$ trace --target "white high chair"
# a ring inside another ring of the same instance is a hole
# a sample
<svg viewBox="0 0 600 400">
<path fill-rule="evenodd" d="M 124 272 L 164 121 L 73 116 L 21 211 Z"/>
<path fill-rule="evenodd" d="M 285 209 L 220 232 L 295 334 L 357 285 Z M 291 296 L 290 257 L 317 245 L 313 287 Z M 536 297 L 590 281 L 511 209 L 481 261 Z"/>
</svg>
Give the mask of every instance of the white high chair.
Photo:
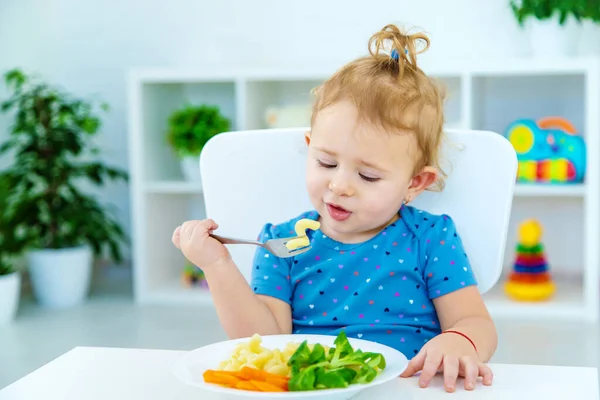
<svg viewBox="0 0 600 400">
<path fill-rule="evenodd" d="M 203 149 L 200 162 L 207 216 L 219 224 L 218 233 L 229 236 L 254 239 L 266 222 L 278 224 L 313 208 L 305 191 L 305 167 L 307 151 L 304 136 L 305 128 L 227 132 L 212 138 Z M 445 161 L 443 167 L 448 176 L 443 192 L 425 192 L 410 204 L 435 214 L 446 213 L 452 217 L 470 260 L 482 294 L 492 288 L 500 277 L 517 170 L 516 154 L 511 144 L 499 134 L 485 131 L 449 130 L 443 153 Z M 255 246 L 232 244 L 229 248 L 236 263 L 246 279 L 250 279 Z"/>
</svg>

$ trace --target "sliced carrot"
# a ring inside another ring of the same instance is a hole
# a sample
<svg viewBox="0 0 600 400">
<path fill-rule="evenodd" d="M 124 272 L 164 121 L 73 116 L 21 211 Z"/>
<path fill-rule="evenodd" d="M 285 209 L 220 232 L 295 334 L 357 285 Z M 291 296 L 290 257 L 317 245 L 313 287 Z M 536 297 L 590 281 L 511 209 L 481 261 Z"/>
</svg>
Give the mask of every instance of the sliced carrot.
<svg viewBox="0 0 600 400">
<path fill-rule="evenodd" d="M 280 379 L 287 379 L 289 378 L 279 375 L 274 374 L 263 370 L 259 370 L 255 368 L 245 366 L 239 371 L 243 379 L 250 380 L 254 380 L 266 382 L 267 378 Z"/>
<path fill-rule="evenodd" d="M 229 374 L 222 373 L 223 371 L 206 370 L 203 375 L 204 381 L 207 383 L 212 383 L 224 385 L 234 386 L 241 380 L 236 377 Z"/>
<path fill-rule="evenodd" d="M 252 383 L 262 392 L 283 392 L 288 391 L 285 389 L 267 382 L 261 381 L 257 381 L 251 380 Z"/>
<path fill-rule="evenodd" d="M 266 380 L 267 383 L 280 387 L 285 390 L 287 391 L 288 389 L 288 380 L 274 377 L 267 377 Z"/>
<path fill-rule="evenodd" d="M 254 391 L 260 391 L 256 385 L 251 381 L 246 381 L 242 380 L 237 383 L 235 387 L 236 389 Z"/>
</svg>

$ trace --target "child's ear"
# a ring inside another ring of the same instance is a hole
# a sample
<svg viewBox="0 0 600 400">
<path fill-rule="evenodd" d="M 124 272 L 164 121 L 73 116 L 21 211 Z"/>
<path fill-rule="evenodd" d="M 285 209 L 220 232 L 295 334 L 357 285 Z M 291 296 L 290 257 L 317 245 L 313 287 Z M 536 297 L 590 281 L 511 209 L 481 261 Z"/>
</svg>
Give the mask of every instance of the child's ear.
<svg viewBox="0 0 600 400">
<path fill-rule="evenodd" d="M 311 132 L 310 131 L 306 131 L 304 137 L 305 137 L 305 141 L 308 147 L 309 144 L 310 145 Z"/>
<path fill-rule="evenodd" d="M 426 166 L 417 174 L 412 178 L 410 185 L 407 192 L 407 198 L 413 200 L 426 189 L 434 183 L 438 178 L 438 171 L 434 167 Z"/>
</svg>

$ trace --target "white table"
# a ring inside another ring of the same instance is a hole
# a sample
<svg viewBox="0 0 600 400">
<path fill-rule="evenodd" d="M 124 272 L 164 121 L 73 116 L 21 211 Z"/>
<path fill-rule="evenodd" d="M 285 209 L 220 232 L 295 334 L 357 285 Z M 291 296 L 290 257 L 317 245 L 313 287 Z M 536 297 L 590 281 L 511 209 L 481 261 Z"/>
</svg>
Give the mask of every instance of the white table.
<svg viewBox="0 0 600 400">
<path fill-rule="evenodd" d="M 182 384 L 171 374 L 172 364 L 186 352 L 177 351 L 77 347 L 0 391 L 0 400 L 25 400 L 34 399 L 57 400 L 138 400 L 168 399 L 173 400 L 214 400 L 222 398 Z M 481 384 L 472 392 L 465 391 L 460 385 L 455 393 L 447 394 L 443 389 L 441 376 L 436 377 L 429 388 L 419 389 L 416 378 L 399 379 L 364 392 L 355 398 L 359 400 L 394 399 L 480 399 L 484 400 L 529 399 L 599 399 L 597 368 L 562 367 L 497 364 L 491 364 L 495 375 L 494 384 L 488 388 Z"/>
</svg>

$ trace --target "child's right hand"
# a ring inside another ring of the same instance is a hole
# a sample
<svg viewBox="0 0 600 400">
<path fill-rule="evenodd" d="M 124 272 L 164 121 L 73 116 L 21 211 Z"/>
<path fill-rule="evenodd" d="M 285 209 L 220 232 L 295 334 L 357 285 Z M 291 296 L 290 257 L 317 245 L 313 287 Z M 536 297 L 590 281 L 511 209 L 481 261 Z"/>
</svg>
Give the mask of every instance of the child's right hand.
<svg viewBox="0 0 600 400">
<path fill-rule="evenodd" d="M 173 244 L 179 249 L 189 261 L 200 268 L 204 269 L 230 261 L 231 257 L 229 252 L 225 246 L 215 239 L 209 236 L 212 231 L 217 229 L 218 225 L 211 219 L 201 220 L 197 220 L 187 221 L 175 229 L 172 238 Z"/>
</svg>

